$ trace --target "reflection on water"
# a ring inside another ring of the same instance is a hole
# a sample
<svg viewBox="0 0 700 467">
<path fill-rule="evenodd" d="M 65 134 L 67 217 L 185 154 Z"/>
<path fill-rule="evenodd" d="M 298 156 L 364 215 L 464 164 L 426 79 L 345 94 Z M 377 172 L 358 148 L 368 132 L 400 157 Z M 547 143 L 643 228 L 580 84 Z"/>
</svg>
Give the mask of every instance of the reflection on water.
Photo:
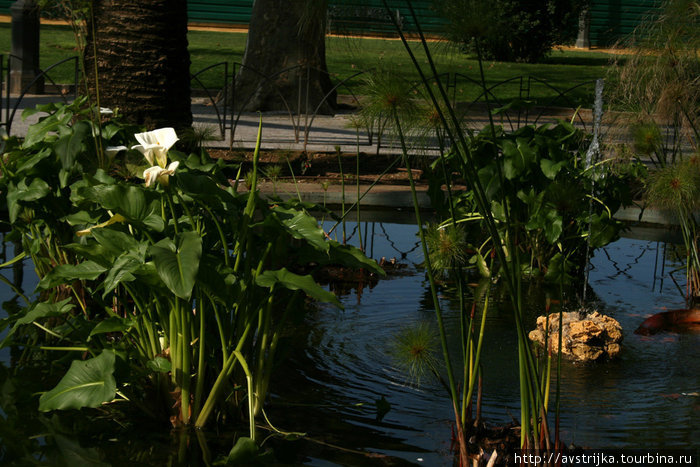
<svg viewBox="0 0 700 467">
<path fill-rule="evenodd" d="M 343 295 L 344 311 L 324 306 L 309 314 L 280 345 L 280 353 L 287 356 L 272 384 L 273 393 L 268 413 L 274 425 L 284 430 L 308 432 L 315 442 L 289 446 L 294 455 L 311 465 L 365 465 L 389 455 L 395 463 L 423 461 L 425 465 L 451 465 L 449 454 L 452 414 L 443 387 L 428 379 L 419 388 L 411 384 L 390 358 L 393 337 L 403 328 L 422 321 L 434 324 L 427 283 L 419 267 L 422 257 L 414 226 L 374 221 L 360 224 L 367 251 L 377 258 L 393 258 L 408 264 L 409 273 L 379 281 L 374 288 L 354 289 Z M 664 334 L 646 338 L 632 333 L 643 319 L 661 310 L 683 307 L 683 299 L 668 273 L 679 265 L 661 242 L 631 239 L 623 239 L 597 252 L 592 261 L 589 296 L 596 297 L 593 306 L 619 320 L 624 330 L 623 352 L 617 361 L 594 365 L 564 364 L 562 396 L 562 439 L 578 445 L 596 447 L 700 447 L 700 398 L 684 394 L 700 392 L 700 334 Z M 510 311 L 503 305 L 489 310 L 484 351 L 484 417 L 494 423 L 506 423 L 520 415 L 515 334 Z M 454 297 L 447 288 L 440 295 L 446 310 L 446 324 L 452 329 L 458 328 Z M 544 312 L 535 305 L 543 302 L 540 291 L 528 296 L 530 322 Z M 382 419 L 378 418 L 376 402 L 384 397 L 392 408 Z M 358 225 L 350 220 L 345 227 L 351 242 L 357 243 Z M 25 291 L 33 288 L 30 272 L 24 278 Z M 9 291 L 3 290 L 2 300 L 7 300 Z M 682 282 L 682 273 L 675 276 Z"/>
</svg>

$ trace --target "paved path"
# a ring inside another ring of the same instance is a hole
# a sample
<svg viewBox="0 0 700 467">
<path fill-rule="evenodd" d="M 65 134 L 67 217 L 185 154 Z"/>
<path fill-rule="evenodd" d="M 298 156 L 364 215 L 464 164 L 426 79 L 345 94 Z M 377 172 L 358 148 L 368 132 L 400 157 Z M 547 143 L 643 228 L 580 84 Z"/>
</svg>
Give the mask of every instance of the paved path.
<svg viewBox="0 0 700 467">
<path fill-rule="evenodd" d="M 314 152 L 334 152 L 338 146 L 345 152 L 355 152 L 359 146 L 360 151 L 366 153 L 397 154 L 401 152 L 398 142 L 390 136 L 384 135 L 377 151 L 378 135 L 365 128 L 355 128 L 356 119 L 351 111 L 343 110 L 333 116 L 323 115 L 291 115 L 281 112 L 266 112 L 262 114 L 263 126 L 262 148 L 267 149 Z M 245 113 L 238 115 L 224 115 L 224 108 L 213 105 L 208 98 L 193 98 L 192 107 L 194 126 L 211 128 L 217 139 L 206 143 L 210 147 L 222 149 L 228 148 L 249 150 L 255 146 L 260 115 L 256 113 Z M 10 121 L 10 134 L 23 136 L 30 125 L 36 122 L 41 114 L 36 114 L 23 121 L 21 117 L 23 109 L 53 102 L 63 102 L 61 95 L 28 95 L 18 104 L 16 99 L 11 98 L 8 109 L 3 98 L 2 123 Z M 536 120 L 541 123 L 554 122 L 557 118 L 570 119 L 573 111 L 563 109 L 557 112 L 548 111 L 544 114 L 534 110 L 527 120 L 521 115 L 520 122 L 514 114 L 510 120 L 502 119 L 498 122 L 508 128 Z M 436 153 L 437 143 L 434 134 L 413 132 L 408 137 L 412 153 Z M 467 115 L 464 120 L 466 125 L 473 129 L 482 129 L 488 122 L 485 111 L 478 110 Z M 577 121 L 580 126 L 590 128 L 590 112 L 584 111 Z M 220 130 L 220 121 L 225 118 L 234 129 L 232 138 L 229 128 L 222 134 Z"/>
<path fill-rule="evenodd" d="M 377 138 L 375 134 L 371 144 L 367 130 L 358 132 L 353 126 L 353 118 L 350 112 L 339 113 L 334 116 L 319 115 L 313 118 L 301 116 L 292 117 L 279 112 L 263 113 L 263 149 L 274 149 L 295 151 L 304 150 L 311 154 L 315 152 L 334 152 L 338 145 L 343 152 L 354 153 L 357 149 L 359 135 L 360 151 L 366 153 L 377 153 Z M 308 181 L 296 187 L 291 183 L 278 183 L 276 187 L 269 183 L 264 183 L 261 188 L 266 194 L 276 192 L 283 197 L 297 197 L 297 188 L 302 199 L 320 204 L 340 205 L 342 197 L 340 184 L 332 184 L 324 191 L 319 181 Z M 230 141 L 230 131 L 226 131 L 225 137 L 208 143 L 211 148 L 229 148 L 251 150 L 255 145 L 260 115 L 246 112 L 237 119 L 232 145 Z M 410 209 L 412 205 L 409 187 L 397 185 L 377 185 L 361 199 L 364 206 Z M 9 114 L 12 122 L 10 129 L 12 135 L 24 135 L 30 125 L 36 122 L 40 114 L 33 115 L 25 120 L 21 119 L 22 109 L 61 100 L 60 96 L 36 96 L 30 95 L 25 97 L 13 114 L 13 107 L 16 102 L 12 99 L 10 110 L 2 109 L 2 121 L 6 122 Z M 207 99 L 194 98 L 192 107 L 195 126 L 206 126 L 216 130 L 215 134 L 219 137 L 217 110 Z M 435 140 L 425 135 L 414 135 L 412 152 L 430 154 L 432 150 L 424 150 L 425 146 L 434 146 Z M 379 150 L 380 154 L 400 154 L 398 142 L 385 138 Z M 669 223 L 669 218 L 647 209 L 643 221 L 654 223 Z M 487 122 L 486 114 L 471 114 L 468 119 L 472 128 L 482 128 Z M 639 210 L 627 209 L 616 214 L 619 218 L 632 221 L 637 221 Z M 346 186 L 345 200 L 348 205 L 356 201 L 356 186 Z M 567 117 L 566 111 L 559 113 L 550 113 L 539 118 L 541 123 Z M 425 187 L 419 187 L 419 202 L 422 208 L 429 208 L 429 202 Z M 590 111 L 583 111 L 580 124 L 590 128 Z M 365 183 L 360 190 L 363 194 L 370 185 Z"/>
</svg>

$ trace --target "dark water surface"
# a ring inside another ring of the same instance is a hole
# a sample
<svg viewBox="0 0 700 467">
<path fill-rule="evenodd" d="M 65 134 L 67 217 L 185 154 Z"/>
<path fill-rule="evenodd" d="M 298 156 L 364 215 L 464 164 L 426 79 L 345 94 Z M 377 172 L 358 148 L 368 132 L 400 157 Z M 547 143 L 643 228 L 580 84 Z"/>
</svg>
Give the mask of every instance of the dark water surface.
<svg viewBox="0 0 700 467">
<path fill-rule="evenodd" d="M 423 260 L 414 225 L 381 222 L 361 223 L 368 252 L 378 259 L 383 256 L 408 264 L 405 273 L 378 282 L 375 286 L 349 290 L 342 297 L 344 311 L 324 306 L 308 314 L 281 348 L 286 357 L 273 381 L 271 402 L 268 413 L 273 424 L 282 430 L 307 432 L 315 441 L 300 444 L 290 443 L 289 455 L 308 465 L 349 465 L 417 463 L 427 465 L 451 465 L 450 446 L 452 412 L 442 385 L 426 377 L 419 386 L 410 381 L 391 356 L 394 338 L 402 329 L 420 322 L 435 323 L 427 281 L 417 265 Z M 592 365 L 563 364 L 561 437 L 568 443 L 598 448 L 615 447 L 629 448 L 700 447 L 700 398 L 689 394 L 700 392 L 700 334 L 662 334 L 646 338 L 632 333 L 647 316 L 666 309 L 683 308 L 683 298 L 668 273 L 679 265 L 663 242 L 625 238 L 595 253 L 590 274 L 589 306 L 618 319 L 624 330 L 623 352 L 617 361 Z M 493 424 L 506 423 L 520 416 L 514 324 L 507 306 L 493 305 L 488 312 L 484 350 L 484 417 Z M 456 303 L 449 289 L 441 293 L 448 328 L 458 328 Z M 540 291 L 528 295 L 530 327 L 543 311 Z M 380 422 L 377 417 L 376 401 L 383 398 L 392 406 Z M 22 289 L 31 291 L 35 282 L 27 265 Z M 7 300 L 13 295 L 7 286 L 0 283 L 0 299 Z M 8 362 L 8 351 L 0 349 L 0 361 Z M 682 287 L 683 270 L 673 274 Z M 357 227 L 355 222 L 347 222 L 348 233 Z M 356 231 L 350 241 L 358 240 Z"/>
</svg>

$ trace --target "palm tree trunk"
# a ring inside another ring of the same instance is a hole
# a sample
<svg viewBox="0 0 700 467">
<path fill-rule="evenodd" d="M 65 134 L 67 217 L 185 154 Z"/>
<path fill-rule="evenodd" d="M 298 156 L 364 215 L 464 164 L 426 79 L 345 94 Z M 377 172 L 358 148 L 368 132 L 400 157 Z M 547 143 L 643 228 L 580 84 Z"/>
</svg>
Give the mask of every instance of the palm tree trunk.
<svg viewBox="0 0 700 467">
<path fill-rule="evenodd" d="M 149 129 L 172 126 L 177 129 L 190 128 L 192 123 L 190 85 L 190 62 L 187 38 L 187 0 L 97 0 L 92 3 L 92 24 L 88 24 L 88 37 L 85 55 L 89 86 L 93 99 L 99 94 L 100 106 L 116 108 L 131 122 L 144 125 Z"/>
</svg>

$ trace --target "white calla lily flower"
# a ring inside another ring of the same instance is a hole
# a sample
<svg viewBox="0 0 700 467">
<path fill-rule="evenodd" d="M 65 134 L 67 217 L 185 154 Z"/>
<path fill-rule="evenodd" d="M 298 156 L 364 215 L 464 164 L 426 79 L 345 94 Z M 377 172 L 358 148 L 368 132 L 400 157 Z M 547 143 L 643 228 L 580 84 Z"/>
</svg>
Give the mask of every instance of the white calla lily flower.
<svg viewBox="0 0 700 467">
<path fill-rule="evenodd" d="M 124 151 L 129 149 L 127 147 L 122 145 L 123 146 L 109 146 L 105 148 L 105 153 L 110 159 L 112 158 L 121 151 Z"/>
<path fill-rule="evenodd" d="M 136 139 L 140 144 L 131 148 L 140 151 L 152 166 L 157 166 L 161 168 L 165 168 L 167 161 L 167 151 L 179 140 L 173 128 L 163 128 L 143 133 L 138 133 L 134 135 Z"/>
<path fill-rule="evenodd" d="M 169 164 L 167 168 L 163 168 L 158 166 L 153 166 L 145 170 L 143 174 L 145 181 L 145 186 L 148 187 L 156 181 L 157 181 L 163 185 L 167 186 L 169 182 L 168 177 L 173 174 L 179 165 L 179 162 L 176 161 Z"/>
</svg>

